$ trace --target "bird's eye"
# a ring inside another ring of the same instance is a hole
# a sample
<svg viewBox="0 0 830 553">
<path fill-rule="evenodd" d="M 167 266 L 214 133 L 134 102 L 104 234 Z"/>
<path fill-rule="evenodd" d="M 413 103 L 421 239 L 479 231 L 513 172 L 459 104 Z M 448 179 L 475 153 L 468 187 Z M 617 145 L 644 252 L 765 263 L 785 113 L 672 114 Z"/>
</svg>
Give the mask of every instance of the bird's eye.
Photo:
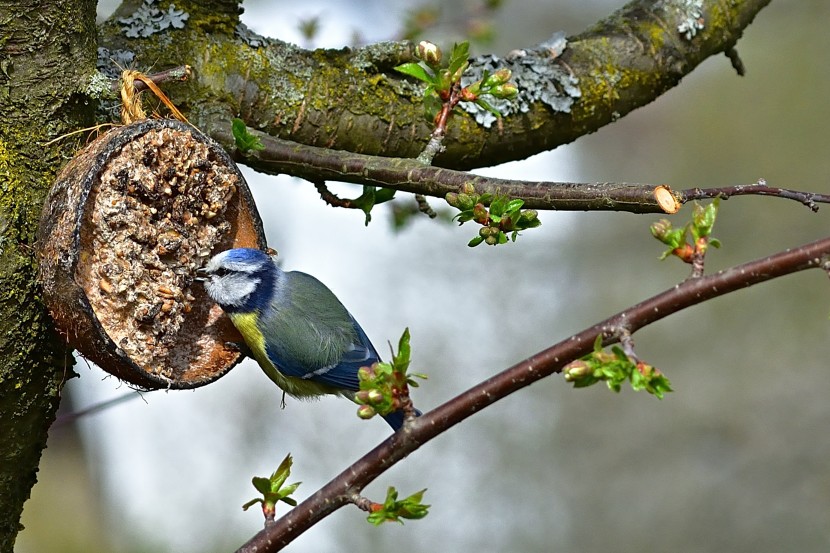
<svg viewBox="0 0 830 553">
<path fill-rule="evenodd" d="M 230 270 L 226 268 L 222 267 L 220 267 L 214 271 L 215 276 L 223 277 L 229 274 L 230 274 Z"/>
</svg>

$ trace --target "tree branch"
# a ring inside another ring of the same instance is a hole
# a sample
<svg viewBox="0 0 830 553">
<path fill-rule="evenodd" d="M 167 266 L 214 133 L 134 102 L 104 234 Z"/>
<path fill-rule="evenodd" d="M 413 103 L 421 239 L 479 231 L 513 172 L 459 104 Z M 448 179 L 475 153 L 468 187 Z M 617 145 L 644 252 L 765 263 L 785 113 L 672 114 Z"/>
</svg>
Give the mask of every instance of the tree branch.
<svg viewBox="0 0 830 553">
<path fill-rule="evenodd" d="M 597 335 L 602 335 L 604 345 L 618 342 L 621 335 L 629 335 L 638 329 L 684 309 L 722 295 L 785 275 L 811 268 L 830 269 L 830 237 L 724 270 L 712 275 L 688 280 L 588 328 L 482 382 L 413 421 L 372 450 L 295 508 L 260 532 L 239 549 L 238 553 L 266 553 L 278 551 L 319 521 L 351 501 L 354 496 L 386 470 L 435 437 L 495 402 L 543 378 L 560 371 L 566 364 L 591 352 Z"/>
<path fill-rule="evenodd" d="M 101 45 L 113 50 L 134 51 L 141 71 L 147 66 L 166 67 L 189 63 L 196 78 L 176 90 L 176 103 L 190 108 L 186 117 L 208 134 L 237 114 L 251 125 L 271 135 L 309 145 L 390 157 L 415 158 L 424 148 L 432 130 L 423 116 L 423 87 L 393 70 L 394 65 L 414 60 L 414 44 L 407 42 L 381 43 L 358 49 L 308 51 L 279 41 L 256 36 L 207 16 L 197 3 L 182 1 L 175 5 L 190 12 L 184 27 L 137 40 L 126 38 L 124 26 L 113 17 L 101 27 Z M 435 165 L 459 169 L 493 165 L 526 157 L 575 140 L 656 99 L 708 57 L 732 49 L 745 28 L 770 0 L 702 0 L 700 14 L 689 0 L 635 0 L 578 36 L 571 37 L 561 52 L 547 43 L 512 51 L 507 57 L 481 56 L 472 61 L 470 72 L 509 65 L 519 88 L 519 99 L 510 115 L 501 118 L 495 130 L 475 122 L 472 117 L 457 117 L 448 128 L 444 151 L 435 158 Z M 207 48 L 205 30 L 212 32 Z"/>
<path fill-rule="evenodd" d="M 237 155 L 237 161 L 266 174 L 286 174 L 306 179 L 314 183 L 328 204 L 347 208 L 343 201 L 327 192 L 323 181 L 336 181 L 383 187 L 428 196 L 443 198 L 450 192 L 458 192 L 463 184 L 472 183 L 478 192 L 524 199 L 526 208 L 548 210 L 600 210 L 639 213 L 676 213 L 683 204 L 696 200 L 744 195 L 762 195 L 794 200 L 817 212 L 819 203 L 830 203 L 830 195 L 767 186 L 763 179 L 751 184 L 706 188 L 693 188 L 675 191 L 666 185 L 631 183 L 584 183 L 545 181 L 525 181 L 482 176 L 464 172 L 424 165 L 415 159 L 387 158 L 307 146 L 277 138 L 249 129 L 251 133 L 259 137 L 265 149 L 251 152 L 246 156 Z M 235 149 L 234 141 L 229 124 L 215 129 L 213 137 L 230 151 Z"/>
</svg>

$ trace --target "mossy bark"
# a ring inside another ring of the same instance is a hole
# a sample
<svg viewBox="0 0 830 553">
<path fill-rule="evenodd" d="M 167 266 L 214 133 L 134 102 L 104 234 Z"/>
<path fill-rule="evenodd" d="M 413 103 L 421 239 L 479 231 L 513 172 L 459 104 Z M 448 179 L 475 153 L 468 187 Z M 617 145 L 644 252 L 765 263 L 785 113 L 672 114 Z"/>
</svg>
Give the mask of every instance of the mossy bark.
<svg viewBox="0 0 830 553">
<path fill-rule="evenodd" d="M 240 116 L 247 125 L 272 135 L 308 145 L 388 157 L 416 157 L 428 141 L 432 129 L 422 107 L 423 86 L 393 70 L 395 65 L 414 60 L 412 43 L 392 42 L 351 49 L 307 51 L 289 43 L 253 36 L 249 31 L 220 24 L 198 7 L 198 2 L 176 1 L 176 7 L 190 15 L 181 28 L 132 41 L 126 35 L 126 26 L 112 18 L 101 27 L 102 44 L 112 50 L 125 49 L 134 53 L 137 69 L 150 71 L 185 64 L 193 66 L 195 75 L 187 84 L 172 85 L 177 103 L 188 108 L 188 118 L 209 135 L 216 137 L 215 127 Z M 569 37 L 565 51 L 555 56 L 545 46 L 517 45 L 525 48 L 517 65 L 540 75 L 553 67 L 574 77 L 579 96 L 559 107 L 543 98 L 562 93 L 563 84 L 554 80 L 538 79 L 528 111 L 505 116 L 497 127 L 486 128 L 467 116 L 454 116 L 444 143 L 445 149 L 433 161 L 437 166 L 464 170 L 521 159 L 572 141 L 600 128 L 661 96 L 708 57 L 731 50 L 753 18 L 771 0 L 703 0 L 700 9 L 690 0 L 635 0 L 577 36 Z"/>
<path fill-rule="evenodd" d="M 48 429 L 55 416 L 63 383 L 72 373 L 70 356 L 55 333 L 40 301 L 33 245 L 43 201 L 57 171 L 76 146 L 71 139 L 47 145 L 48 141 L 62 134 L 89 125 L 92 117 L 81 96 L 82 85 L 95 69 L 95 2 L 91 0 L 54 1 L 48 0 L 4 1 L 0 2 L 0 113 L 4 124 L 0 128 L 0 360 L 0 525 L 0 552 L 12 552 L 23 506 L 35 482 L 39 461 L 46 442 Z"/>
</svg>

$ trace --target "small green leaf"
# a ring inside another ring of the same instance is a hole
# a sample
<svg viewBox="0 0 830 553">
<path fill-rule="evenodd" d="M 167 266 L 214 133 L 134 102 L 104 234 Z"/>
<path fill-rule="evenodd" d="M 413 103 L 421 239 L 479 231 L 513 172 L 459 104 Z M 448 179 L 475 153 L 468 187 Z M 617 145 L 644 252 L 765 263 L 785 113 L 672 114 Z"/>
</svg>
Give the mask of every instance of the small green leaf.
<svg viewBox="0 0 830 553">
<path fill-rule="evenodd" d="M 271 492 L 271 482 L 268 478 L 262 477 L 255 477 L 252 479 L 252 483 L 256 490 L 261 493 L 266 494 Z"/>
<path fill-rule="evenodd" d="M 405 63 L 395 67 L 394 69 L 399 72 L 416 78 L 431 85 L 436 85 L 437 81 L 436 76 L 432 74 L 424 67 L 418 63 Z"/>
<path fill-rule="evenodd" d="M 464 66 L 468 62 L 469 56 L 469 42 L 463 41 L 463 42 L 454 44 L 451 53 L 448 68 L 449 75 L 451 76 L 460 78 L 460 75 L 456 75 L 459 71 L 463 72 Z"/>
<path fill-rule="evenodd" d="M 262 503 L 264 501 L 260 498 L 256 498 L 249 501 L 242 506 L 243 510 L 246 511 L 252 506 L 258 503 Z"/>
<path fill-rule="evenodd" d="M 402 500 L 398 500 L 398 491 L 393 487 L 389 487 L 387 491 L 387 496 L 384 502 L 379 509 L 371 513 L 367 518 L 369 522 L 375 525 L 379 525 L 385 522 L 396 522 L 403 523 L 403 519 L 420 519 L 427 516 L 430 505 L 424 505 L 422 502 L 426 489 L 417 492 Z"/>
<path fill-rule="evenodd" d="M 476 236 L 468 242 L 468 246 L 470 247 L 474 247 L 479 245 L 484 241 L 484 237 L 480 236 Z"/>
<path fill-rule="evenodd" d="M 491 201 L 490 206 L 490 211 L 491 215 L 501 216 L 504 212 L 508 202 L 508 196 L 497 196 Z"/>
<path fill-rule="evenodd" d="M 503 117 L 501 113 L 484 99 L 478 96 L 474 103 L 494 115 L 495 117 L 499 118 Z"/>
<path fill-rule="evenodd" d="M 394 364 L 396 369 L 406 373 L 410 362 L 411 349 L 410 344 L 410 332 L 408 327 L 407 327 L 399 340 L 398 351 L 394 358 Z"/>
<path fill-rule="evenodd" d="M 524 204 L 524 200 L 520 199 L 513 199 L 508 202 L 506 207 L 506 211 L 511 212 L 519 210 Z"/>
<path fill-rule="evenodd" d="M 232 131 L 237 149 L 244 154 L 251 150 L 263 150 L 264 147 L 259 138 L 249 132 L 247 127 L 241 119 L 235 118 L 232 122 Z"/>
</svg>

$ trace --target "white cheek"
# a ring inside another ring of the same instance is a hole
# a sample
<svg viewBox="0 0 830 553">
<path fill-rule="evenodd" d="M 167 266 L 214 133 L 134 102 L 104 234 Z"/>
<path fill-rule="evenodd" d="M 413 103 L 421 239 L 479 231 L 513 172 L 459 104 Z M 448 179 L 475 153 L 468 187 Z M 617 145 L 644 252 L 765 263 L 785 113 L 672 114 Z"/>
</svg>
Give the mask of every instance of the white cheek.
<svg viewBox="0 0 830 553">
<path fill-rule="evenodd" d="M 241 275 L 230 275 L 222 277 L 214 277 L 205 283 L 206 290 L 213 300 L 220 305 L 237 306 L 242 305 L 249 296 L 255 292 L 256 288 L 259 283 L 259 279 L 252 279 L 249 277 Z"/>
</svg>

